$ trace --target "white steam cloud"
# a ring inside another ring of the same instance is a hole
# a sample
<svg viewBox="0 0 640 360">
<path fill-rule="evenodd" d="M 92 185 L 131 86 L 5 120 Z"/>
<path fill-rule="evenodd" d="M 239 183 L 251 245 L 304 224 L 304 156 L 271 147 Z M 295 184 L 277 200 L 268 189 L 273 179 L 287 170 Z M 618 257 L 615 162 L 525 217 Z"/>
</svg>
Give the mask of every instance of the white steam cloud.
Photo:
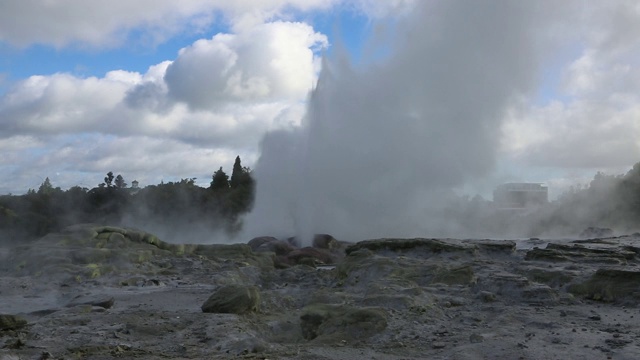
<svg viewBox="0 0 640 360">
<path fill-rule="evenodd" d="M 501 119 L 512 96 L 530 91 L 536 72 L 535 51 L 531 35 L 532 25 L 536 18 L 536 9 L 530 3 L 507 1 L 448 1 L 439 3 L 421 2 L 404 23 L 395 29 L 395 44 L 381 44 L 381 49 L 389 48 L 391 53 L 364 71 L 355 71 L 344 61 L 325 61 L 316 90 L 312 92 L 304 126 L 298 130 L 271 132 L 263 139 L 261 157 L 256 168 L 258 186 L 256 204 L 246 223 L 248 235 L 296 235 L 308 238 L 313 233 L 324 232 L 349 241 L 370 237 L 426 235 L 451 236 L 449 225 L 442 223 L 442 213 L 432 211 L 452 189 L 476 177 L 484 176 L 493 169 L 500 138 Z"/>
</svg>

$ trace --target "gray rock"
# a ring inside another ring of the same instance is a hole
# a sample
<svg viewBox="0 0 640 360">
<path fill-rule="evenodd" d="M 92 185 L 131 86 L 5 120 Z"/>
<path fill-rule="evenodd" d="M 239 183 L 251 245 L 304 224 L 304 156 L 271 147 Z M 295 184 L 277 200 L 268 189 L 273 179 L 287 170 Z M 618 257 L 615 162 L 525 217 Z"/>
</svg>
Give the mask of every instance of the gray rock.
<svg viewBox="0 0 640 360">
<path fill-rule="evenodd" d="M 75 298 L 69 303 L 65 307 L 73 307 L 83 305 L 89 305 L 106 309 L 110 308 L 114 305 L 115 301 L 114 297 L 98 295 L 96 296 L 79 296 Z"/>
<path fill-rule="evenodd" d="M 640 282 L 640 271 L 616 269 L 599 269 L 588 280 L 582 283 L 573 285 L 569 287 L 569 291 L 575 295 L 581 295 L 593 300 L 608 302 L 612 302 L 625 300 L 637 303 L 640 299 L 640 294 L 638 290 L 638 285 Z"/>
<path fill-rule="evenodd" d="M 314 237 L 312 244 L 313 247 L 331 250 L 336 248 L 340 245 L 338 241 L 332 236 L 327 234 L 316 234 Z"/>
<path fill-rule="evenodd" d="M 234 285 L 227 285 L 220 288 L 205 301 L 201 308 L 204 313 L 225 313 L 242 314 L 253 311 L 257 311 L 259 306 L 260 297 L 258 288 L 254 286 Z"/>
<path fill-rule="evenodd" d="M 0 314 L 0 330 L 14 330 L 19 329 L 27 325 L 27 321 L 19 316 L 6 314 Z"/>
<path fill-rule="evenodd" d="M 587 228 L 581 232 L 579 236 L 582 238 L 594 238 L 611 237 L 613 234 L 613 230 L 609 228 L 591 227 Z"/>
<path fill-rule="evenodd" d="M 382 309 L 374 308 L 358 308 L 340 305 L 314 304 L 304 308 L 300 318 L 302 331 L 304 338 L 308 340 L 318 339 L 320 341 L 350 340 L 367 338 L 375 334 L 384 330 L 387 326 L 387 315 Z"/>
<path fill-rule="evenodd" d="M 469 339 L 471 343 L 481 343 L 484 341 L 484 337 L 482 335 L 473 333 L 475 334 L 471 334 Z"/>
<path fill-rule="evenodd" d="M 496 300 L 496 296 L 494 293 L 487 291 L 481 291 L 478 293 L 478 297 L 484 302 L 492 302 Z"/>
<path fill-rule="evenodd" d="M 361 241 L 353 245 L 349 246 L 345 250 L 347 254 L 363 249 L 367 249 L 373 251 L 389 251 L 403 253 L 409 251 L 417 251 L 433 253 L 462 253 L 472 255 L 476 254 L 478 247 L 472 244 L 453 241 L 445 241 L 437 239 L 431 239 L 418 238 L 414 239 L 385 239 Z"/>
</svg>

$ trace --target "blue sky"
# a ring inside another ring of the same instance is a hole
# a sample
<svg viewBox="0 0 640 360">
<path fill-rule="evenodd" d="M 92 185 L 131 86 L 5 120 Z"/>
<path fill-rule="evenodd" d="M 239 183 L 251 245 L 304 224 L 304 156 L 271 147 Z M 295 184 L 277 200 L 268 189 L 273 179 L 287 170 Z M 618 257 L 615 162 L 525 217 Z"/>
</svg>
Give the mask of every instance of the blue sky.
<svg viewBox="0 0 640 360">
<path fill-rule="evenodd" d="M 261 140 L 266 133 L 300 128 L 306 109 L 306 102 L 320 72 L 322 55 L 338 64 L 338 43 L 343 45 L 353 70 L 367 75 L 371 68 L 391 69 L 399 63 L 396 47 L 422 41 L 460 41 L 454 34 L 461 24 L 446 24 L 447 18 L 439 15 L 447 2 L 402 0 L 383 2 L 371 0 L 289 0 L 230 2 L 213 0 L 116 2 L 71 0 L 54 3 L 39 0 L 0 3 L 0 150 L 5 155 L 0 162 L 0 193 L 21 193 L 38 186 L 44 177 L 50 177 L 55 187 L 96 186 L 108 171 L 123 174 L 128 181 L 136 179 L 143 185 L 195 176 L 204 185 L 218 166 L 230 168 L 236 155 L 241 155 L 246 166 L 257 167 Z M 525 21 L 532 41 L 519 54 L 528 57 L 532 79 L 505 99 L 494 129 L 493 166 L 487 167 L 482 179 L 469 179 L 464 188 L 487 195 L 496 184 L 506 181 L 547 182 L 555 196 L 572 184 L 588 182 L 595 172 L 622 173 L 640 159 L 640 71 L 636 65 L 640 50 L 640 8 L 633 0 L 616 0 L 602 4 L 568 1 L 559 6 L 551 1 L 541 1 L 535 12 L 515 21 Z M 427 52 L 410 55 L 418 58 L 416 72 L 439 56 Z M 425 23 L 417 34 L 413 23 Z M 434 83 L 432 89 L 444 88 L 450 85 Z M 465 2 L 460 2 L 457 11 L 465 12 Z"/>
<path fill-rule="evenodd" d="M 88 48 L 80 44 L 59 49 L 46 44 L 34 44 L 21 49 L 4 42 L 0 44 L 0 73 L 6 74 L 6 84 L 35 75 L 49 75 L 59 72 L 70 73 L 80 77 L 101 76 L 112 70 L 119 69 L 144 73 L 149 66 L 167 60 L 174 60 L 180 49 L 202 38 L 210 38 L 216 34 L 232 31 L 223 19 L 210 25 L 207 31 L 195 33 L 188 32 L 176 34 L 166 41 L 158 44 L 149 44 L 140 38 L 145 35 L 132 31 L 128 36 L 127 46 L 112 48 Z M 349 53 L 354 62 L 360 61 L 362 47 L 370 35 L 373 19 L 364 14 L 353 9 L 343 9 L 309 14 L 299 13 L 292 20 L 310 22 L 315 30 L 327 35 L 332 43 L 341 43 Z M 324 53 L 330 56 L 334 47 L 328 47 Z"/>
</svg>

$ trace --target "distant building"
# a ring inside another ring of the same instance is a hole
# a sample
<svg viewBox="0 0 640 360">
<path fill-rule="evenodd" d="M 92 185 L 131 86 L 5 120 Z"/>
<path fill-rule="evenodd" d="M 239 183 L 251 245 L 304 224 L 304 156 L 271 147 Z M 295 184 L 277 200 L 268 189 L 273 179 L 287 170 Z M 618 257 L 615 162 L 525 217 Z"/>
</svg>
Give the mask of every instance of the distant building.
<svg viewBox="0 0 640 360">
<path fill-rule="evenodd" d="M 137 194 L 140 190 L 139 186 L 139 182 L 137 180 L 133 180 L 131 183 L 131 188 L 128 189 L 130 194 L 133 195 Z"/>
<path fill-rule="evenodd" d="M 524 209 L 542 205 L 548 203 L 548 188 L 540 183 L 507 183 L 498 186 L 494 191 L 493 196 L 494 203 L 498 208 L 507 209 Z"/>
</svg>

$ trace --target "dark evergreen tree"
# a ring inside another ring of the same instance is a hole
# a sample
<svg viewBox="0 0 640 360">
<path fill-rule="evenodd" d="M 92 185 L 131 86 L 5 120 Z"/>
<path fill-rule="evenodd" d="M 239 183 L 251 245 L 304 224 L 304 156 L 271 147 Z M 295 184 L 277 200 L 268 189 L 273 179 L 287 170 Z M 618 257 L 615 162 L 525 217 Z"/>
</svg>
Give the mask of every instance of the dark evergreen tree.
<svg viewBox="0 0 640 360">
<path fill-rule="evenodd" d="M 233 189 L 237 188 L 242 183 L 244 172 L 242 167 L 241 162 L 240 156 L 237 156 L 235 160 L 231 177 L 230 186 Z"/>
<path fill-rule="evenodd" d="M 229 178 L 227 174 L 223 171 L 222 167 L 221 167 L 213 174 L 210 189 L 217 191 L 224 190 L 228 190 L 230 186 L 229 183 Z"/>
<path fill-rule="evenodd" d="M 43 182 L 39 188 L 37 193 L 42 195 L 43 194 L 48 194 L 52 193 L 53 189 L 53 186 L 52 186 L 49 178 L 47 177 L 44 182 Z"/>
<path fill-rule="evenodd" d="M 119 174 L 115 179 L 115 186 L 120 189 L 126 188 L 127 184 L 122 176 L 122 175 Z"/>
</svg>

